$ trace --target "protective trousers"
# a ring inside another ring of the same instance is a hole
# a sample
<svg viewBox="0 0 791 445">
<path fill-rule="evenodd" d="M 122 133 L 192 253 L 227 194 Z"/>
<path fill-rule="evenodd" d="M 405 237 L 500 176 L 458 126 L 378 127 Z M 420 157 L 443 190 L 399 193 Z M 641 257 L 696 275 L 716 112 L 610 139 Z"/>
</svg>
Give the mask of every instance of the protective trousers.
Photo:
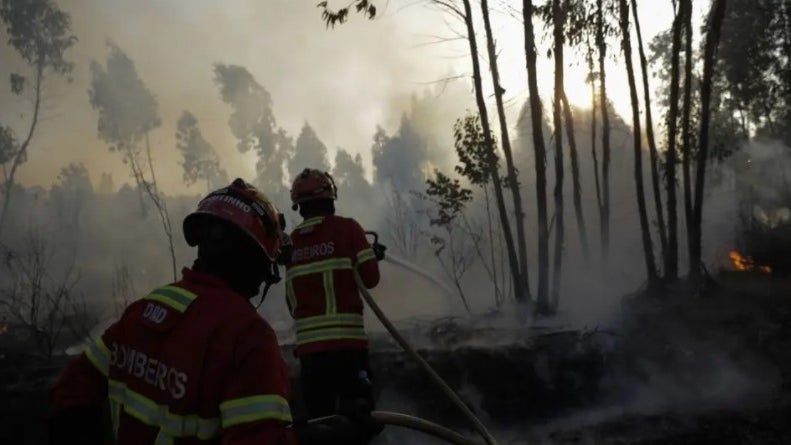
<svg viewBox="0 0 791 445">
<path fill-rule="evenodd" d="M 371 374 L 368 362 L 368 350 L 349 350 L 327 351 L 307 354 L 300 357 L 301 372 L 300 377 L 305 406 L 310 418 L 322 417 L 338 413 L 348 413 L 360 410 L 370 412 L 374 407 L 374 402 L 371 381 Z"/>
</svg>

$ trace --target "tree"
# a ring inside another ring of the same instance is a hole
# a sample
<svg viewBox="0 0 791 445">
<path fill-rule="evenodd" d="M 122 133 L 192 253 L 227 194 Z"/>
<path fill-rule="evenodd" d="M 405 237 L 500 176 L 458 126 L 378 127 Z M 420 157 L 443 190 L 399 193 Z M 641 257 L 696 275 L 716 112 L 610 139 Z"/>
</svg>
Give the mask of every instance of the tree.
<svg viewBox="0 0 791 445">
<path fill-rule="evenodd" d="M 693 57 L 692 50 L 692 12 L 691 0 L 683 0 L 682 3 L 689 3 L 686 7 L 687 12 L 684 24 L 685 52 L 684 89 L 682 109 L 682 136 L 681 140 L 682 160 L 682 173 L 684 208 L 686 226 L 687 240 L 691 239 L 693 235 L 691 230 L 693 217 L 692 216 L 691 171 L 690 173 L 693 151 L 692 147 L 691 128 L 692 90 L 693 75 L 692 74 L 692 61 Z M 691 253 L 689 247 L 691 246 L 688 240 L 687 247 L 688 255 Z"/>
<path fill-rule="evenodd" d="M 703 194 L 705 182 L 706 164 L 708 159 L 709 127 L 711 118 L 710 105 L 713 73 L 723 20 L 726 8 L 726 0 L 714 0 L 712 4 L 708 19 L 703 64 L 703 77 L 701 87 L 701 115 L 699 145 L 699 151 L 697 159 L 693 207 L 692 236 L 690 240 L 690 276 L 694 282 L 699 281 L 701 270 L 701 251 L 702 247 L 701 232 L 703 200 Z"/>
<path fill-rule="evenodd" d="M 409 120 L 404 116 L 402 120 L 402 129 L 407 128 L 404 132 L 399 131 L 399 135 L 390 138 L 380 126 L 375 132 L 371 149 L 373 157 L 374 169 L 374 182 L 378 184 L 384 201 L 388 209 L 386 221 L 387 228 L 386 234 L 395 252 L 407 257 L 413 257 L 417 252 L 421 235 L 413 200 L 408 199 L 416 193 L 417 168 L 413 167 L 412 171 L 398 171 L 409 168 L 410 160 L 414 161 L 416 156 L 408 150 L 421 149 L 422 140 L 414 138 L 416 134 L 411 129 L 411 124 L 403 125 Z M 409 144 L 410 140 L 417 144 Z"/>
<path fill-rule="evenodd" d="M 500 83 L 497 55 L 489 14 L 488 0 L 481 0 L 481 7 L 485 29 L 489 65 L 501 132 L 501 144 L 506 163 L 507 170 L 506 183 L 512 194 L 518 248 L 519 276 L 522 283 L 521 289 L 524 295 L 517 294 L 517 299 L 522 300 L 530 298 L 530 293 L 527 258 L 527 250 L 525 236 L 523 202 L 521 196 L 521 189 L 513 159 L 513 155 L 503 100 L 504 90 Z M 472 57 L 478 57 L 473 52 Z"/>
<path fill-rule="evenodd" d="M 219 158 L 213 147 L 203 136 L 198 125 L 198 121 L 192 113 L 184 110 L 178 121 L 176 137 L 177 141 L 177 148 L 182 152 L 183 160 L 181 164 L 184 170 L 183 177 L 185 184 L 191 185 L 200 180 L 205 181 L 209 192 L 220 184 L 227 182 L 227 174 L 219 167 Z"/>
<path fill-rule="evenodd" d="M 593 48 L 590 41 L 590 38 L 586 36 L 586 59 L 588 67 L 588 75 L 587 80 L 590 84 L 591 90 L 591 145 L 591 153 L 593 169 L 593 173 L 595 185 L 597 209 L 601 218 L 603 214 L 603 206 L 597 154 L 596 148 L 597 134 L 597 111 L 596 88 L 596 82 L 597 74 L 594 67 Z"/>
<path fill-rule="evenodd" d="M 608 102 L 606 90 L 606 74 L 605 63 L 607 52 L 607 46 L 605 38 L 609 31 L 609 26 L 606 21 L 604 0 L 596 0 L 596 33 L 595 40 L 598 51 L 599 71 L 599 104 L 601 108 L 602 122 L 602 172 L 601 176 L 602 188 L 602 202 L 600 216 L 600 234 L 603 254 L 606 260 L 609 250 L 610 224 L 610 193 L 609 189 L 610 181 L 609 171 L 610 161 L 610 128 Z"/>
<path fill-rule="evenodd" d="M 365 170 L 362 163 L 362 158 L 359 153 L 353 157 L 346 150 L 339 148 L 336 153 L 334 165 L 332 170 L 332 174 L 337 186 L 357 190 L 364 185 L 370 187 L 370 185 L 365 177 Z"/>
<path fill-rule="evenodd" d="M 476 252 L 492 282 L 494 286 L 495 301 L 498 308 L 505 298 L 504 291 L 498 283 L 498 264 L 495 254 L 495 241 L 490 200 L 488 188 L 491 182 L 487 148 L 479 115 L 468 114 L 462 119 L 458 119 L 454 126 L 454 145 L 460 163 L 454 167 L 456 173 L 462 175 L 473 185 L 480 187 L 484 195 L 484 203 L 486 216 L 487 242 L 489 249 L 489 261 L 484 255 L 479 236 L 479 231 L 474 229 L 466 217 L 462 214 L 464 225 L 468 235 L 472 239 Z"/>
<path fill-rule="evenodd" d="M 62 168 L 60 173 L 57 178 L 59 182 L 54 185 L 50 191 L 50 198 L 55 205 L 56 210 L 56 214 L 61 221 L 66 223 L 66 230 L 74 230 L 79 227 L 79 223 L 80 217 L 88 200 L 93 194 L 93 188 L 89 176 L 88 171 L 82 163 L 76 163 L 72 162 L 67 166 Z"/>
<path fill-rule="evenodd" d="M 435 204 L 436 214 L 430 216 L 430 226 L 442 228 L 446 236 L 430 235 L 430 242 L 436 249 L 434 253 L 444 271 L 453 282 L 466 310 L 470 312 L 469 304 L 461 283 L 461 279 L 472 263 L 472 256 L 469 244 L 469 236 L 458 236 L 458 218 L 464 211 L 466 206 L 472 199 L 472 191 L 462 187 L 458 179 L 452 179 L 435 169 L 435 177 L 427 179 L 426 196 Z"/>
<path fill-rule="evenodd" d="M 344 196 L 350 195 L 353 199 L 340 199 L 336 205 L 340 211 L 345 213 L 342 209 L 347 208 L 351 214 L 366 215 L 370 216 L 370 206 L 374 199 L 373 190 L 372 186 L 365 177 L 365 170 L 362 161 L 362 156 L 358 153 L 353 157 L 344 149 L 338 148 L 335 158 L 332 174 L 341 195 Z M 362 220 L 361 223 L 366 224 Z"/>
<path fill-rule="evenodd" d="M 258 158 L 256 165 L 257 178 L 255 182 L 271 197 L 275 196 L 284 199 L 287 193 L 283 171 L 285 162 L 289 159 L 293 150 L 293 143 L 284 130 L 278 127 L 273 113 L 271 96 L 267 90 L 259 84 L 246 68 L 236 65 L 214 64 L 214 80 L 219 89 L 223 102 L 231 106 L 233 110 L 228 122 L 233 135 L 237 138 L 237 149 L 243 154 L 253 149 Z"/>
<path fill-rule="evenodd" d="M 679 68 L 681 37 L 684 25 L 690 4 L 688 0 L 681 0 L 679 9 L 676 14 L 673 24 L 672 31 L 671 68 L 670 93 L 668 116 L 668 141 L 665 170 L 667 199 L 668 229 L 668 244 L 665 259 L 665 279 L 673 280 L 677 279 L 678 259 L 677 216 L 676 183 L 676 168 L 677 152 L 676 148 L 677 136 L 679 84 L 680 75 Z"/>
<path fill-rule="evenodd" d="M 311 126 L 306 122 L 303 126 L 297 139 L 293 156 L 289 161 L 288 165 L 290 174 L 292 178 L 294 177 L 305 168 L 315 168 L 325 172 L 330 170 L 327 151 L 327 147 L 320 140 Z"/>
<path fill-rule="evenodd" d="M 520 267 L 510 222 L 505 203 L 502 180 L 499 173 L 498 164 L 498 159 L 495 149 L 495 144 L 491 131 L 487 108 L 483 93 L 482 75 L 478 55 L 478 49 L 470 0 L 463 0 L 463 11 L 452 5 L 441 2 L 437 2 L 447 8 L 459 18 L 465 24 L 466 36 L 469 47 L 473 73 L 474 93 L 484 137 L 484 141 L 487 152 L 488 167 L 493 183 L 500 221 L 505 240 L 514 292 L 518 299 L 524 299 L 528 295 L 523 286 L 524 282 L 520 273 Z"/>
<path fill-rule="evenodd" d="M 0 307 L 11 316 L 15 323 L 21 325 L 27 332 L 38 352 L 48 360 L 52 358 L 53 353 L 64 331 L 68 327 L 69 319 L 74 313 L 75 304 L 78 300 L 74 290 L 79 278 L 73 267 L 73 263 L 67 265 L 62 275 L 53 273 L 53 258 L 56 251 L 48 240 L 35 230 L 31 230 L 24 238 L 25 250 L 16 251 L 0 246 L 3 259 L 4 276 L 9 278 L 8 286 L 0 290 Z"/>
<path fill-rule="evenodd" d="M 643 43 L 637 6 L 637 0 L 631 0 L 632 10 L 638 44 L 638 48 L 641 67 L 642 81 L 645 112 L 646 133 L 650 157 L 650 167 L 654 201 L 657 220 L 657 230 L 659 235 L 662 258 L 668 258 L 667 247 L 668 243 L 667 238 L 667 227 L 665 222 L 659 174 L 659 160 L 654 133 L 651 101 L 651 97 L 649 89 L 647 60 Z"/>
<path fill-rule="evenodd" d="M 543 115 L 542 106 L 538 90 L 536 63 L 537 59 L 533 21 L 533 0 L 523 0 L 524 45 L 525 49 L 533 141 L 537 200 L 538 230 L 538 278 L 536 308 L 538 312 L 547 313 L 550 308 L 548 297 L 549 270 L 549 232 L 547 216 L 546 177 L 546 150 L 542 132 Z"/>
<path fill-rule="evenodd" d="M 559 299 L 560 286 L 562 273 L 562 258 L 565 233 L 563 185 L 564 178 L 563 155 L 562 123 L 561 116 L 563 99 L 565 95 L 563 84 L 564 80 L 564 65 L 563 48 L 565 41 L 564 27 L 566 18 L 564 8 L 561 7 L 560 0 L 552 0 L 552 18 L 554 34 L 554 47 L 553 54 L 555 63 L 554 86 L 553 119 L 555 138 L 555 188 L 554 192 L 555 212 L 555 239 L 553 263 L 553 273 L 550 304 L 552 313 L 556 310 Z"/>
<path fill-rule="evenodd" d="M 139 190 L 145 193 L 156 208 L 169 245 L 173 277 L 177 280 L 176 260 L 173 239 L 173 232 L 166 203 L 158 188 L 149 138 L 149 133 L 161 125 L 156 99 L 139 77 L 133 62 L 115 43 L 107 42 L 110 50 L 105 67 L 94 61 L 91 65 L 92 79 L 89 97 L 92 107 L 98 111 L 98 131 L 100 139 L 109 144 L 110 151 L 119 152 L 123 157 L 124 163 L 129 166 Z M 145 150 L 141 149 L 141 141 Z"/>
<path fill-rule="evenodd" d="M 722 24 L 729 31 L 721 36 L 722 42 L 718 49 L 717 68 L 712 77 L 722 89 L 727 108 L 736 112 L 740 117 L 743 129 L 760 136 L 782 140 L 787 145 L 791 145 L 791 83 L 787 81 L 791 76 L 791 9 L 787 0 L 730 0 Z M 712 137 L 716 137 L 716 132 L 712 132 Z"/>
<path fill-rule="evenodd" d="M 10 45 L 26 63 L 33 72 L 32 86 L 33 90 L 33 109 L 27 132 L 23 139 L 18 144 L 9 128 L 0 125 L 0 163 L 3 167 L 3 203 L 0 215 L 0 235 L 8 217 L 9 206 L 14 186 L 15 176 L 20 165 L 28 159 L 28 149 L 39 123 L 42 103 L 42 93 L 46 75 L 68 76 L 73 68 L 73 64 L 64 58 L 66 51 L 78 40 L 71 32 L 71 17 L 50 0 L 3 0 L 0 4 L 0 17 L 8 35 Z M 26 90 L 29 78 L 13 72 L 10 77 L 12 93 L 19 95 Z"/>
<path fill-rule="evenodd" d="M 641 141 L 642 137 L 640 129 L 640 114 L 636 84 L 632 62 L 632 54 L 629 25 L 629 5 L 626 0 L 620 0 L 620 22 L 622 38 L 622 45 L 629 84 L 632 109 L 634 145 L 634 173 L 639 217 L 642 236 L 642 241 L 648 279 L 650 284 L 655 285 L 657 278 L 657 273 L 647 215 L 643 182 L 642 153 Z"/>
<path fill-rule="evenodd" d="M 116 192 L 116 187 L 113 178 L 112 174 L 107 172 L 103 172 L 100 180 L 99 185 L 97 188 L 97 192 L 101 194 L 108 194 L 106 195 L 112 194 Z"/>
<path fill-rule="evenodd" d="M 403 114 L 398 131 L 394 136 L 390 137 L 386 135 L 383 129 L 378 128 L 374 138 L 375 142 L 372 148 L 372 160 L 375 171 L 375 176 L 379 184 L 386 184 L 399 192 L 418 190 L 422 187 L 425 178 L 423 170 L 426 159 L 426 145 L 424 140 L 414 127 L 409 117 Z"/>
</svg>

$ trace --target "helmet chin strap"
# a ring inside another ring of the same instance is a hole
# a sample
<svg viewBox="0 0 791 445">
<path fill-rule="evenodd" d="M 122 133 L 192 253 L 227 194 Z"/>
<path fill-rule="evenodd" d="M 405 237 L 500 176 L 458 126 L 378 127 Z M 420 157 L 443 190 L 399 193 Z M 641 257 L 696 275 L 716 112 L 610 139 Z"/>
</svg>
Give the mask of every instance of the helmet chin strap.
<svg viewBox="0 0 791 445">
<path fill-rule="evenodd" d="M 266 272 L 264 280 L 265 285 L 260 297 L 259 301 L 257 305 L 254 305 L 257 311 L 265 299 L 269 289 L 273 284 L 277 284 L 281 281 L 281 277 L 276 263 L 269 263 L 269 268 Z"/>
</svg>

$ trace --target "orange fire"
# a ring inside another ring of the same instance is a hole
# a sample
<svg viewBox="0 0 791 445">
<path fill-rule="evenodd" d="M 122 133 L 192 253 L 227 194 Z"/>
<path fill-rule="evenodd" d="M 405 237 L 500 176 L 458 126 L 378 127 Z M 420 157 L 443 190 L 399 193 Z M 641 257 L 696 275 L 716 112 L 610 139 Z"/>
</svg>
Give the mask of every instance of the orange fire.
<svg viewBox="0 0 791 445">
<path fill-rule="evenodd" d="M 730 251 L 729 256 L 734 266 L 735 270 L 742 271 L 747 271 L 756 270 L 763 273 L 769 274 L 773 271 L 770 266 L 762 265 L 756 265 L 752 258 L 748 256 L 742 256 L 739 252 L 735 251 Z"/>
</svg>

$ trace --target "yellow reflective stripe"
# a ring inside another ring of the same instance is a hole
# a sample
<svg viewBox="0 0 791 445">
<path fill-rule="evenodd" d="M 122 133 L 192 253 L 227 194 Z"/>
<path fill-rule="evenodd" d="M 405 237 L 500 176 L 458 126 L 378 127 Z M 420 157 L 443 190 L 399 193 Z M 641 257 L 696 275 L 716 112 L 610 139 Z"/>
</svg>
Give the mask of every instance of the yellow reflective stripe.
<svg viewBox="0 0 791 445">
<path fill-rule="evenodd" d="M 323 283 L 325 298 L 325 314 L 333 314 L 337 312 L 335 297 L 334 283 L 333 276 L 333 270 L 323 272 Z"/>
<path fill-rule="evenodd" d="M 319 224 L 322 222 L 324 217 L 315 217 L 304 220 L 300 225 L 298 225 L 295 229 L 299 229 Z"/>
<path fill-rule="evenodd" d="M 322 315 L 297 319 L 295 324 L 297 331 L 302 331 L 335 325 L 351 325 L 355 327 L 362 327 L 364 324 L 364 320 L 363 315 L 355 313 L 340 313 L 342 314 Z"/>
<path fill-rule="evenodd" d="M 219 418 L 202 418 L 196 415 L 179 415 L 171 413 L 166 405 L 160 405 L 140 394 L 130 389 L 122 382 L 109 379 L 108 395 L 111 401 L 119 405 L 118 413 L 121 409 L 131 416 L 148 425 L 160 428 L 160 435 L 157 440 L 170 440 L 174 437 L 196 437 L 202 440 L 207 440 L 215 437 L 219 434 L 221 422 Z"/>
<path fill-rule="evenodd" d="M 333 258 L 325 260 L 302 265 L 293 267 L 287 270 L 286 275 L 286 281 L 291 280 L 300 276 L 316 273 L 321 273 L 329 270 L 344 269 L 352 269 L 352 261 L 348 258 Z"/>
<path fill-rule="evenodd" d="M 222 419 L 222 427 L 225 428 L 239 424 L 263 420 L 278 420 L 286 422 L 292 422 L 291 411 L 288 402 L 282 396 L 274 394 L 268 394 L 266 395 L 258 395 L 235 399 L 221 403 L 220 408 Z"/>
<path fill-rule="evenodd" d="M 109 371 L 110 351 L 104 343 L 102 337 L 98 337 L 90 340 L 85 353 L 88 359 L 105 377 L 108 376 Z"/>
<path fill-rule="evenodd" d="M 341 327 L 337 328 L 320 329 L 304 332 L 297 332 L 296 339 L 296 345 L 302 345 L 315 342 L 335 340 L 345 340 L 349 339 L 354 340 L 367 340 L 364 329 L 361 327 Z"/>
<path fill-rule="evenodd" d="M 156 289 L 145 298 L 162 303 L 180 312 L 184 312 L 189 305 L 193 301 L 197 298 L 197 295 L 179 287 L 170 285 Z"/>
<path fill-rule="evenodd" d="M 296 311 L 297 303 L 296 296 L 294 290 L 292 281 L 286 281 L 286 296 L 289 309 L 293 317 Z"/>
<path fill-rule="evenodd" d="M 367 261 L 376 259 L 376 256 L 372 248 L 366 248 L 357 253 L 357 263 L 359 264 Z"/>
<path fill-rule="evenodd" d="M 113 435 L 117 440 L 118 434 L 118 430 L 119 426 L 120 418 L 121 405 L 116 401 L 111 399 L 109 400 L 110 408 L 110 412 L 111 422 Z"/>
</svg>

